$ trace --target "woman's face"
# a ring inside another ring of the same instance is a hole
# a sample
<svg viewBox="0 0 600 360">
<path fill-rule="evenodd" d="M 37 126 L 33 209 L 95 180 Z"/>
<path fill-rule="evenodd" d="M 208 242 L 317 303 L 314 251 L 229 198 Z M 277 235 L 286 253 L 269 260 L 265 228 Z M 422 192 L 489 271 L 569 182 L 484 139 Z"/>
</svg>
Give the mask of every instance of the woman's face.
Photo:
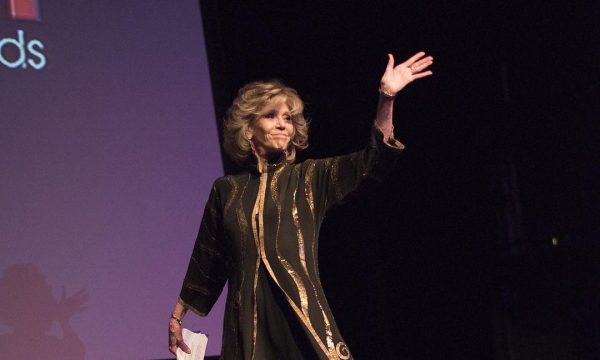
<svg viewBox="0 0 600 360">
<path fill-rule="evenodd" d="M 273 105 L 267 105 L 261 112 L 257 119 L 250 126 L 250 137 L 257 155 L 265 159 L 269 159 L 280 154 L 286 150 L 293 134 L 294 130 L 291 113 L 288 106 L 284 103 Z"/>
</svg>

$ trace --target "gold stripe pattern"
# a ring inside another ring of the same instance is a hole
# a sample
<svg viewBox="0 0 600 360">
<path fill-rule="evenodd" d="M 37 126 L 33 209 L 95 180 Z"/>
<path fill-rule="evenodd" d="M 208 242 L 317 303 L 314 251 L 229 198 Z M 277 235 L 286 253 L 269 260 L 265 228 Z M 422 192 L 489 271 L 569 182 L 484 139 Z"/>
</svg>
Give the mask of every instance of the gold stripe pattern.
<svg viewBox="0 0 600 360">
<path fill-rule="evenodd" d="M 339 164 L 339 158 L 335 158 L 332 162 L 331 177 L 332 186 L 335 193 L 336 198 L 336 202 L 340 200 L 342 196 L 341 190 L 338 185 L 339 169 L 338 170 Z"/>
<path fill-rule="evenodd" d="M 340 359 L 345 360 L 350 359 L 350 352 L 347 346 L 344 342 L 338 342 L 336 346 L 335 345 L 335 350 Z"/>
<path fill-rule="evenodd" d="M 243 264 L 245 260 L 247 245 L 247 241 L 248 225 L 243 206 L 243 202 L 240 200 L 240 206 L 236 209 L 236 213 L 239 227 L 241 230 L 241 250 L 240 269 L 243 269 Z M 249 175 L 240 194 L 240 199 L 242 199 L 245 193 L 248 184 L 250 179 Z M 243 282 L 243 277 L 245 274 L 242 270 L 242 284 Z"/>
<path fill-rule="evenodd" d="M 312 181 L 316 164 L 316 162 L 312 161 L 308 165 L 307 169 L 304 182 L 305 186 L 305 196 L 306 194 L 308 204 L 314 219 L 315 218 L 314 207 L 314 198 L 312 186 Z"/>
<path fill-rule="evenodd" d="M 333 336 L 331 328 L 331 325 L 328 318 L 321 305 L 319 301 L 319 306 L 321 309 L 322 314 L 324 321 L 326 329 L 326 338 L 327 346 L 330 352 L 333 352 L 334 347 Z M 316 293 L 316 288 L 315 291 Z"/>
<path fill-rule="evenodd" d="M 316 226 L 316 217 L 314 211 L 314 195 L 312 186 L 312 182 L 314 177 L 314 173 L 316 166 L 316 161 L 311 161 L 309 165 L 306 173 L 304 182 L 305 184 L 305 194 Z M 319 276 L 317 260 L 318 258 L 316 248 L 316 227 L 313 227 L 313 233 L 312 235 L 313 239 L 311 249 L 316 278 L 319 279 Z"/>
<path fill-rule="evenodd" d="M 271 196 L 275 205 L 277 209 L 277 224 L 276 228 L 275 237 L 276 241 L 278 240 L 281 220 L 281 204 L 279 200 L 279 190 L 278 181 L 281 174 L 284 168 L 285 167 L 281 167 L 274 172 L 273 177 L 271 181 Z"/>
<path fill-rule="evenodd" d="M 308 277 L 308 270 L 307 270 L 305 253 L 304 238 L 301 229 L 296 200 L 296 195 L 297 191 L 295 189 L 293 195 L 292 215 L 294 224 L 296 228 L 296 234 L 298 242 L 298 246 L 299 258 L 303 268 Z"/>
<path fill-rule="evenodd" d="M 260 182 L 256 200 L 252 213 L 252 229 L 256 247 L 260 254 L 257 258 L 257 263 L 254 276 L 253 291 L 253 345 L 251 358 L 254 359 L 255 355 L 258 323 L 257 312 L 257 295 L 256 293 L 258 277 L 258 271 L 260 264 L 260 260 L 263 256 L 263 252 L 261 244 L 261 239 L 264 235 L 263 230 L 262 218 L 264 201 L 264 196 L 266 188 L 267 173 L 262 173 L 260 177 Z"/>
<path fill-rule="evenodd" d="M 188 282 L 184 282 L 184 285 L 186 288 L 196 292 L 202 293 L 203 295 L 210 296 L 212 295 L 212 293 L 209 288 L 202 286 L 195 285 Z"/>
<path fill-rule="evenodd" d="M 278 217 L 277 232 L 275 240 L 275 247 L 278 259 L 293 280 L 298 290 L 298 291 L 302 313 L 307 317 L 307 321 L 310 322 L 308 303 L 308 298 L 306 288 L 299 274 L 295 271 L 293 267 L 279 252 L 278 243 L 279 238 L 278 233 L 281 214 L 281 205 L 278 196 L 278 179 L 284 167 L 282 167 L 275 172 L 271 181 L 271 195 L 276 205 L 278 212 Z M 302 248 L 301 262 L 305 268 L 306 264 L 304 258 L 304 254 L 303 247 L 304 249 L 303 239 L 300 232 L 300 238 L 301 244 L 298 245 Z M 295 199 L 296 191 L 294 191 L 293 199 Z"/>
<path fill-rule="evenodd" d="M 278 253 L 278 258 L 280 262 L 292 278 L 298 289 L 299 294 L 302 313 L 306 316 L 308 324 L 310 322 L 308 306 L 308 301 L 306 289 L 299 274 L 295 271 L 289 262 Z"/>
<path fill-rule="evenodd" d="M 307 318 L 305 318 L 300 310 L 291 298 L 284 292 L 286 298 L 292 307 L 292 308 L 298 317 L 304 324 L 318 344 L 322 351 L 326 354 L 328 358 L 333 360 L 337 360 L 337 356 L 333 357 L 332 356 L 323 343 L 310 322 Z M 276 282 L 281 289 L 281 287 L 275 278 Z"/>
<path fill-rule="evenodd" d="M 286 166 L 282 166 L 276 170 L 273 174 L 273 176 L 271 180 L 271 196 L 276 205 L 277 205 L 278 209 L 281 209 L 281 205 L 279 202 L 279 178 Z"/>
<path fill-rule="evenodd" d="M 179 297 L 178 300 L 179 303 L 185 307 L 185 308 L 190 310 L 196 314 L 200 316 L 206 316 L 207 314 L 200 311 L 195 308 L 191 305 L 187 303 Z"/>
<path fill-rule="evenodd" d="M 225 205 L 223 212 L 223 217 L 225 217 L 234 200 L 236 199 L 238 190 L 239 190 L 238 184 L 236 183 L 232 176 L 228 176 L 227 179 L 231 187 L 231 192 L 229 196 L 229 198 Z"/>
<path fill-rule="evenodd" d="M 209 246 L 208 246 L 203 243 L 199 243 L 197 246 L 202 252 L 206 253 L 212 257 L 215 257 L 222 261 L 226 260 L 225 259 L 220 251 L 218 251 Z M 211 233 L 209 235 L 211 239 L 212 240 L 216 242 L 214 237 Z"/>
<path fill-rule="evenodd" d="M 260 265 L 261 260 L 273 280 L 282 291 L 293 310 L 313 337 L 322 351 L 325 353 L 328 359 L 338 360 L 339 358 L 334 349 L 328 349 L 319 336 L 310 321 L 308 314 L 308 302 L 305 288 L 299 276 L 288 262 L 284 258 L 280 256 L 277 245 L 277 237 L 275 247 L 280 262 L 288 272 L 296 284 L 300 293 L 301 303 L 301 310 L 294 301 L 280 284 L 268 260 L 265 252 L 264 235 L 264 204 L 268 179 L 268 173 L 261 173 L 259 189 L 252 213 L 253 220 L 252 227 L 254 237 L 260 256 L 257 264 Z M 255 278 L 254 298 L 255 314 L 257 313 L 256 308 L 256 277 L 259 271 L 256 271 Z M 256 334 L 255 330 L 253 342 L 253 346 L 252 359 L 255 355 Z M 256 317 L 254 327 L 257 328 Z"/>
<path fill-rule="evenodd" d="M 257 287 L 258 277 L 260 262 L 260 257 L 257 257 L 254 277 L 253 288 L 253 332 L 252 355 L 251 359 L 255 359 L 255 354 L 257 338 L 258 320 L 256 291 Z"/>
<path fill-rule="evenodd" d="M 331 354 L 321 340 L 311 323 L 309 318 L 296 304 L 281 285 L 269 263 L 268 259 L 266 258 L 264 246 L 264 236 L 261 230 L 259 237 L 261 257 L 266 268 L 272 278 L 284 294 L 288 302 L 298 317 L 309 331 L 323 352 L 330 358 Z M 262 209 L 264 205 L 264 200 L 267 178 L 266 176 L 261 178 L 261 185 L 258 197 L 263 199 L 261 201 L 263 205 L 260 206 L 258 217 L 259 226 L 259 230 L 263 229 L 263 213 Z M 277 249 L 277 242 L 276 244 L 276 251 Z"/>
<path fill-rule="evenodd" d="M 241 245 L 240 243 L 241 249 L 241 262 L 240 269 L 242 269 L 246 253 L 247 231 L 248 224 L 245 216 L 243 208 L 239 207 L 236 211 L 237 216 L 238 224 L 241 230 L 240 232 L 241 234 Z"/>
<path fill-rule="evenodd" d="M 293 192 L 293 200 L 292 213 L 294 225 L 295 225 L 299 249 L 299 257 L 304 271 L 312 286 L 316 301 L 323 317 L 325 327 L 327 347 L 329 352 L 333 352 L 334 348 L 333 336 L 330 322 L 325 313 L 322 305 L 319 300 L 317 289 L 311 279 L 306 265 L 305 254 L 304 238 L 302 234 L 298 212 L 296 198 L 296 191 Z M 310 197 L 307 193 L 307 198 L 313 198 L 312 197 L 312 189 L 305 187 L 305 191 L 310 190 Z M 314 253 L 314 247 L 315 239 L 313 234 L 313 255 L 316 266 L 316 257 Z M 314 214 L 312 207 L 310 211 Z"/>
<path fill-rule="evenodd" d="M 307 317 L 306 318 L 294 301 L 281 286 L 278 280 L 274 275 L 273 271 L 268 262 L 264 264 L 265 266 L 275 282 L 284 294 L 288 302 L 296 314 L 298 318 L 302 321 L 304 325 L 309 331 L 323 352 L 327 355 L 329 359 L 337 359 L 336 357 L 332 358 L 330 353 L 325 346 L 318 335 Z"/>
</svg>

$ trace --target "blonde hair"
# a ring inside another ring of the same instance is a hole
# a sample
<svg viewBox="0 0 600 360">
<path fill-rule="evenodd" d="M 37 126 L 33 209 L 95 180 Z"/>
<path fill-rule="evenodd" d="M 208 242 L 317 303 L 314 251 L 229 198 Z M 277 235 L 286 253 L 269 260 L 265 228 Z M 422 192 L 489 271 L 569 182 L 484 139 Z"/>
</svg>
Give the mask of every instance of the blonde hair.
<svg viewBox="0 0 600 360">
<path fill-rule="evenodd" d="M 227 111 L 224 121 L 224 138 L 223 145 L 225 151 L 233 161 L 240 165 L 244 165 L 252 162 L 254 153 L 251 142 L 246 135 L 252 124 L 258 117 L 263 109 L 269 105 L 286 104 L 290 111 L 294 130 L 293 135 L 286 151 L 288 160 L 293 161 L 296 155 L 296 149 L 305 149 L 308 145 L 308 131 L 309 125 L 303 114 L 304 105 L 297 92 L 292 88 L 288 87 L 278 80 L 260 81 L 250 83 L 241 88 L 231 106 Z"/>
</svg>

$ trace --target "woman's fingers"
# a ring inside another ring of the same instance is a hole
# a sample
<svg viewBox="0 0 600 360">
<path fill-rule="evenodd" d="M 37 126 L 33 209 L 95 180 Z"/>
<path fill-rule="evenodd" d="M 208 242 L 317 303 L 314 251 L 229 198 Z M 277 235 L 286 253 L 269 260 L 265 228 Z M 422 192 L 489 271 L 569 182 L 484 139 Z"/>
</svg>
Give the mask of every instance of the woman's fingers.
<svg viewBox="0 0 600 360">
<path fill-rule="evenodd" d="M 386 71 L 388 70 L 392 70 L 394 66 L 394 59 L 392 54 L 388 54 L 388 62 L 386 67 Z"/>
<path fill-rule="evenodd" d="M 191 352 L 191 351 L 187 345 L 183 340 L 184 339 L 179 339 L 177 343 L 178 346 L 186 353 L 190 354 Z"/>
<path fill-rule="evenodd" d="M 415 69 L 423 69 L 427 67 L 433 63 L 433 57 L 429 56 L 427 57 L 422 59 L 418 61 L 417 61 L 411 65 L 410 64 L 410 68 Z"/>
<path fill-rule="evenodd" d="M 412 73 L 414 78 L 420 78 L 414 76 L 428 67 L 433 63 L 433 56 L 422 57 L 426 54 L 423 52 L 419 52 L 409 59 L 400 65 L 407 67 Z"/>
<path fill-rule="evenodd" d="M 422 78 L 427 76 L 432 75 L 432 71 L 428 71 L 420 73 L 416 74 L 413 74 L 413 79 L 417 79 Z"/>
<path fill-rule="evenodd" d="M 432 63 L 433 62 L 429 62 L 419 65 L 416 66 L 414 65 L 409 68 L 410 69 L 413 76 L 414 78 L 415 76 L 415 75 L 419 74 L 429 67 Z"/>
<path fill-rule="evenodd" d="M 177 347 L 177 342 L 174 334 L 169 334 L 169 350 L 172 354 L 176 355 Z"/>
<path fill-rule="evenodd" d="M 406 66 L 409 67 L 414 64 L 418 60 L 424 56 L 425 56 L 425 52 L 421 52 L 423 51 L 417 53 L 400 65 Z"/>
<path fill-rule="evenodd" d="M 172 354 L 176 355 L 177 349 L 179 347 L 185 352 L 189 354 L 191 351 L 183 339 L 181 326 L 176 325 L 176 323 L 172 322 L 174 323 L 169 325 L 169 350 Z"/>
<path fill-rule="evenodd" d="M 180 348 L 185 352 L 189 354 L 191 351 L 189 347 L 185 343 L 182 338 L 179 338 L 179 339 L 174 336 L 170 336 L 169 339 L 169 351 L 176 356 L 177 348 Z"/>
<path fill-rule="evenodd" d="M 411 82 L 417 79 L 432 75 L 432 71 L 425 71 L 429 66 L 433 64 L 433 57 L 427 55 L 422 51 L 417 53 L 404 62 L 394 66 L 394 59 L 392 55 L 388 53 L 388 62 L 386 66 L 386 70 L 381 80 L 380 85 L 382 89 L 394 94 L 398 92 Z"/>
</svg>

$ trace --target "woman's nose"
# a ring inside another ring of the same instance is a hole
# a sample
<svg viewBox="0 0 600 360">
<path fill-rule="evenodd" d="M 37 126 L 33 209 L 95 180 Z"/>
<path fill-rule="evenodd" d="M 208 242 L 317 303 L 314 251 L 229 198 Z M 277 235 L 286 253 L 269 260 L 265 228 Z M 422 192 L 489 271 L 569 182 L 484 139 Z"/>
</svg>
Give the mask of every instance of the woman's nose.
<svg viewBox="0 0 600 360">
<path fill-rule="evenodd" d="M 283 128 L 284 126 L 284 122 L 282 118 L 280 117 L 276 117 L 276 126 L 279 128 Z"/>
</svg>

